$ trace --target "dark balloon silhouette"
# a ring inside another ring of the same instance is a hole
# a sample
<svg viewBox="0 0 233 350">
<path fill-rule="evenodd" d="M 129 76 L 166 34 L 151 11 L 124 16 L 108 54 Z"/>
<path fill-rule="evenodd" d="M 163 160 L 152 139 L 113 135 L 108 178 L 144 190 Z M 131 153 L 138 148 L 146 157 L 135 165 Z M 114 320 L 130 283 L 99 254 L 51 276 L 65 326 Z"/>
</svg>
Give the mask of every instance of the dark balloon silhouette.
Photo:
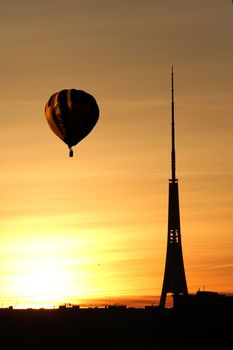
<svg viewBox="0 0 233 350">
<path fill-rule="evenodd" d="M 70 157 L 74 156 L 73 155 L 72 145 L 73 147 L 90 133 L 96 124 L 99 118 L 99 108 L 94 97 L 85 91 L 73 89 L 66 89 L 55 93 L 51 96 L 45 107 L 45 115 L 49 125 L 52 130 L 63 142 L 67 144 L 70 150 Z"/>
</svg>

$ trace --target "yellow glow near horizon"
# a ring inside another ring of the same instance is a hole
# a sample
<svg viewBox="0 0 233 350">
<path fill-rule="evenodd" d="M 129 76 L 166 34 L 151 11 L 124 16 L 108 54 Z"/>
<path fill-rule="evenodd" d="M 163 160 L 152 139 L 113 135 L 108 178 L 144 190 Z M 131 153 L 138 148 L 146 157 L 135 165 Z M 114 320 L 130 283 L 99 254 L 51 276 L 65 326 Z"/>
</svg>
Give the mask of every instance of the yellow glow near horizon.
<svg viewBox="0 0 233 350">
<path fill-rule="evenodd" d="M 66 302 L 78 303 L 82 300 L 99 299 L 109 300 L 115 298 L 130 295 L 154 295 L 155 291 L 151 286 L 151 274 L 153 274 L 153 248 L 149 248 L 147 243 L 139 239 L 140 232 L 129 244 L 127 237 L 128 248 L 122 250 L 120 241 L 125 230 L 124 228 L 118 228 L 116 232 L 102 229 L 99 233 L 96 229 L 83 229 L 64 233 L 64 228 L 68 224 L 60 225 L 66 218 L 52 218 L 44 225 L 40 224 L 38 218 L 29 220 L 25 216 L 25 220 L 16 220 L 18 229 L 17 235 L 13 234 L 1 242 L 1 264 L 4 274 L 1 278 L 1 283 L 3 287 L 1 291 L 1 305 L 12 305 L 16 307 L 48 307 L 57 306 Z M 45 229 L 46 224 L 50 228 L 49 233 L 38 232 Z M 29 232 L 37 222 L 38 228 L 34 233 Z M 140 277 L 142 282 L 140 288 L 138 285 Z M 72 216 L 68 216 L 67 221 L 71 220 Z M 130 271 L 131 279 L 127 276 Z M 128 266 L 126 274 L 125 266 Z M 53 220 L 58 221 L 56 225 Z"/>
<path fill-rule="evenodd" d="M 15 303 L 23 305 L 25 300 L 25 305 L 33 304 L 39 306 L 44 304 L 49 305 L 63 301 L 70 290 L 72 282 L 70 272 L 66 260 L 65 253 L 67 253 L 67 242 L 55 237 L 43 235 L 41 239 L 33 239 L 29 236 L 24 236 L 19 239 L 14 239 L 14 242 L 9 242 L 8 248 L 11 254 L 5 267 L 10 272 L 10 276 L 6 280 L 4 284 L 4 290 L 9 299 Z"/>
</svg>

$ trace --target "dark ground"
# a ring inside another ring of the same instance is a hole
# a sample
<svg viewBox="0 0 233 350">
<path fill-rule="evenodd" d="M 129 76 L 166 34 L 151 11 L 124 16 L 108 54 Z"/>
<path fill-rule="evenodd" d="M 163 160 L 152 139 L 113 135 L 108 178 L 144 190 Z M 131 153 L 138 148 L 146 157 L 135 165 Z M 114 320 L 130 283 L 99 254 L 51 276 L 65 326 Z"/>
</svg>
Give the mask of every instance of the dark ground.
<svg viewBox="0 0 233 350">
<path fill-rule="evenodd" d="M 224 309 L 184 310 L 166 309 L 162 310 L 158 308 L 134 309 L 117 307 L 102 309 L 83 309 L 67 308 L 63 310 L 56 309 L 50 310 L 20 310 L 0 309 L 0 329 L 1 349 L 83 349 L 155 349 L 188 349 L 227 349 L 232 347 L 232 305 Z"/>
</svg>

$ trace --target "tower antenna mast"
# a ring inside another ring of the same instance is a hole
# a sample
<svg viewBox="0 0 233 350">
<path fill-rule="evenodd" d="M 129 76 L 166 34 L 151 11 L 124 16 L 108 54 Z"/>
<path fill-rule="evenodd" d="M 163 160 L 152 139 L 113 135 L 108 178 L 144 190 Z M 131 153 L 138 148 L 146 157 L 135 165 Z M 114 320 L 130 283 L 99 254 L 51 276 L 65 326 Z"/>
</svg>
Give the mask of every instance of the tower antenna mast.
<svg viewBox="0 0 233 350">
<path fill-rule="evenodd" d="M 174 112 L 174 76 L 173 67 L 172 65 L 171 78 L 171 114 L 172 120 L 171 124 L 172 128 L 172 143 L 171 162 L 172 180 L 174 183 L 176 179 L 176 173 L 175 175 L 176 170 L 176 166 L 175 149 L 175 131 Z"/>
</svg>

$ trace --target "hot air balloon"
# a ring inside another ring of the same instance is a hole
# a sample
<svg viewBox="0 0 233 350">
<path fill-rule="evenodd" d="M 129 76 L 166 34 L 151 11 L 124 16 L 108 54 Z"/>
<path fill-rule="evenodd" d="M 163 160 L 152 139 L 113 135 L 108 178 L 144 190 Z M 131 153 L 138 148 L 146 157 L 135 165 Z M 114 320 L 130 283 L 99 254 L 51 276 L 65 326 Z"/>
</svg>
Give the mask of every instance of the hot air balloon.
<svg viewBox="0 0 233 350">
<path fill-rule="evenodd" d="M 52 130 L 62 141 L 68 145 L 70 152 L 69 154 L 71 158 L 73 154 L 72 146 L 74 146 L 89 134 L 96 124 L 99 117 L 99 108 L 95 99 L 92 95 L 82 90 L 70 89 L 66 89 L 55 93 L 52 95 L 46 104 L 45 109 L 45 115 L 49 125 Z"/>
</svg>

